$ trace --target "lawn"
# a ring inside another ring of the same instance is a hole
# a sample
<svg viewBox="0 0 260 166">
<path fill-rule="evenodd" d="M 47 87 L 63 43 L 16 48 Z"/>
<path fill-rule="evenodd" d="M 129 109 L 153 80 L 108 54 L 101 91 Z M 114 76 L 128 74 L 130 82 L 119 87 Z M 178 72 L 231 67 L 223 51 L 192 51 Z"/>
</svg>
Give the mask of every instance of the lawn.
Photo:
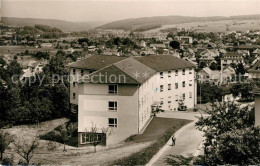
<svg viewBox="0 0 260 166">
<path fill-rule="evenodd" d="M 142 134 L 135 135 L 130 137 L 125 141 L 128 142 L 137 142 L 135 143 L 142 142 L 154 141 L 156 140 L 166 133 L 166 131 L 173 127 L 174 131 L 174 132 L 178 130 L 180 126 L 180 124 L 182 124 L 184 125 L 192 121 L 180 119 L 168 118 L 155 117 L 150 123 L 146 129 Z"/>
<path fill-rule="evenodd" d="M 153 143 L 147 147 L 135 153 L 134 153 L 127 157 L 117 160 L 112 163 L 108 164 L 111 165 L 144 165 L 148 163 L 151 159 L 167 142 L 175 132 L 183 126 L 191 122 L 190 120 L 186 120 L 170 118 L 154 118 L 149 125 L 143 134 L 132 136 L 125 141 L 130 142 L 144 142 L 151 141 L 155 142 Z"/>
</svg>

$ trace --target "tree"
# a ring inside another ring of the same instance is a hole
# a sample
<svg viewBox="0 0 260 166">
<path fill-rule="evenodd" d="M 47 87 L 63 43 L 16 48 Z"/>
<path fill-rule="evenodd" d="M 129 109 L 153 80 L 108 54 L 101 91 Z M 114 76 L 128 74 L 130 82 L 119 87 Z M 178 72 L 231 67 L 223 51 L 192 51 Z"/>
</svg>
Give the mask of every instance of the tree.
<svg viewBox="0 0 260 166">
<path fill-rule="evenodd" d="M 246 69 L 244 67 L 243 63 L 239 63 L 235 68 L 235 71 L 237 75 L 241 75 L 239 74 L 244 75 L 246 73 Z"/>
<path fill-rule="evenodd" d="M 5 60 L 1 57 L 0 58 L 0 67 L 4 67 L 6 64 Z"/>
<path fill-rule="evenodd" d="M 12 77 L 14 75 L 21 75 L 23 73 L 22 68 L 19 63 L 18 64 L 16 60 L 12 60 L 14 61 L 11 61 L 9 65 L 7 67 L 7 71 L 10 77 Z"/>
<path fill-rule="evenodd" d="M 212 70 L 219 70 L 219 67 L 217 63 L 213 62 L 211 63 L 209 68 Z"/>
<path fill-rule="evenodd" d="M 64 124 L 62 125 L 60 130 L 55 131 L 58 136 L 59 134 L 59 136 L 62 140 L 64 146 L 63 151 L 64 152 L 66 152 L 66 148 L 65 146 L 67 142 L 73 135 L 73 133 L 76 129 L 77 127 L 75 123 L 71 123 L 67 124 L 68 125 Z"/>
<path fill-rule="evenodd" d="M 171 32 L 170 31 L 167 35 L 167 39 L 170 38 L 174 39 L 174 34 Z"/>
<path fill-rule="evenodd" d="M 249 106 L 241 107 L 233 102 L 226 102 L 222 103 L 212 103 L 211 108 L 204 111 L 208 116 L 201 115 L 196 123 L 198 129 L 204 132 L 205 141 L 204 142 L 204 158 L 205 160 L 203 164 L 210 165 L 221 165 L 226 164 L 237 165 L 235 164 L 241 165 L 256 164 L 260 162 L 260 131 L 259 127 L 254 127 L 254 122 L 250 116 L 253 109 Z"/>
<path fill-rule="evenodd" d="M 13 141 L 13 136 L 6 132 L 2 131 L 0 131 L 0 145 L 1 161 L 3 161 L 3 155 L 5 151 Z"/>
<path fill-rule="evenodd" d="M 223 92 L 218 86 L 214 85 L 207 84 L 203 84 L 199 83 L 197 88 L 197 94 L 199 95 L 198 100 L 198 102 L 205 103 L 211 102 L 220 101 L 222 100 Z"/>
<path fill-rule="evenodd" d="M 106 143 L 107 138 L 112 134 L 112 130 L 109 128 L 104 128 L 104 127 L 100 129 L 99 129 L 92 123 L 91 129 L 88 131 L 86 128 L 86 134 L 91 142 L 92 146 L 93 144 L 94 149 L 94 153 L 96 153 L 96 149 L 97 145 L 99 145 L 101 143 Z"/>
<path fill-rule="evenodd" d="M 168 44 L 174 49 L 180 49 L 180 43 L 177 41 L 172 41 Z"/>
<path fill-rule="evenodd" d="M 230 90 L 233 96 L 236 97 L 240 96 L 241 98 L 241 100 L 245 101 L 249 101 L 253 100 L 253 96 L 252 91 L 254 87 L 255 86 L 251 83 L 248 84 L 248 83 L 243 84 L 239 83 L 241 84 L 236 84 L 232 86 L 231 90 Z"/>
<path fill-rule="evenodd" d="M 160 113 L 160 112 L 164 112 L 164 110 L 163 110 L 158 107 L 154 108 L 156 109 L 152 109 L 152 113 L 154 116 L 155 118 L 156 116 L 156 115 Z"/>
<path fill-rule="evenodd" d="M 26 165 L 29 165 L 30 161 L 34 155 L 35 150 L 37 149 L 39 145 L 38 140 L 36 137 L 35 139 L 31 140 L 19 140 L 14 142 L 14 148 L 15 152 L 19 155 L 26 161 Z"/>
<path fill-rule="evenodd" d="M 199 63 L 199 68 L 202 69 L 206 67 L 208 65 L 206 63 L 202 61 L 202 62 Z"/>
<path fill-rule="evenodd" d="M 193 41 L 192 45 L 195 46 L 198 44 L 198 41 Z"/>
</svg>

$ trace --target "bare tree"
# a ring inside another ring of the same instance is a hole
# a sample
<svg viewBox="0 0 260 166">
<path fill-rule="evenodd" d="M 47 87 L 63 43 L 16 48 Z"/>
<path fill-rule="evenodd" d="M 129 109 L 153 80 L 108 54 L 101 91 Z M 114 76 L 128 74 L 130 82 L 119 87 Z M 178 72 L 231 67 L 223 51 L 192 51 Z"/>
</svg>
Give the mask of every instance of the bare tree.
<svg viewBox="0 0 260 166">
<path fill-rule="evenodd" d="M 39 145 L 38 140 L 36 137 L 35 139 L 31 141 L 27 140 L 19 140 L 14 142 L 14 148 L 15 152 L 19 155 L 26 161 L 26 165 L 29 165 L 30 161 L 32 158 L 36 149 L 37 149 Z"/>
<path fill-rule="evenodd" d="M 104 128 L 98 129 L 92 122 L 92 126 L 90 130 L 88 131 L 86 128 L 86 133 L 90 143 L 93 145 L 94 149 L 94 153 L 96 153 L 96 146 L 103 142 L 105 142 L 107 139 L 112 133 L 112 132 L 111 128 L 107 127 L 108 128 L 102 127 Z"/>
<path fill-rule="evenodd" d="M 72 123 L 71 123 L 68 125 L 64 124 L 62 125 L 60 130 L 59 131 L 55 131 L 58 132 L 55 134 L 59 135 L 63 142 L 64 148 L 63 147 L 63 152 L 66 152 L 66 147 L 65 149 L 66 144 L 73 135 L 74 130 L 75 132 L 76 126 L 76 125 Z"/>
<path fill-rule="evenodd" d="M 13 136 L 6 132 L 2 131 L 0 131 L 0 145 L 1 161 L 3 161 L 3 155 L 5 151 L 13 141 Z"/>
</svg>

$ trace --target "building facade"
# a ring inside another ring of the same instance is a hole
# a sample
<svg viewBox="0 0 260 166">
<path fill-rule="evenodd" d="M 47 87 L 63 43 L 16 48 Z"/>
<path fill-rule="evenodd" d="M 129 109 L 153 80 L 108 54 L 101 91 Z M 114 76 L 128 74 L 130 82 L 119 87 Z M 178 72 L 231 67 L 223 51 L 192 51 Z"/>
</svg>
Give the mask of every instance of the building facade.
<svg viewBox="0 0 260 166">
<path fill-rule="evenodd" d="M 99 56 L 91 56 L 88 62 L 88 58 L 83 62 L 79 61 L 69 65 L 72 74 L 81 76 L 71 83 L 71 103 L 78 106 L 78 124 L 79 146 L 90 143 L 87 134 L 91 131 L 91 127 L 96 126 L 101 131 L 102 128 L 110 128 L 112 133 L 105 142 L 110 145 L 123 141 L 131 135 L 140 133 L 149 121 L 151 117 L 152 106 L 158 107 L 164 110 L 168 110 L 177 111 L 180 99 L 189 108 L 193 108 L 196 104 L 196 86 L 194 66 L 192 63 L 183 60 L 170 55 L 127 58 L 110 56 Z M 108 58 L 116 58 L 108 62 Z M 102 63 L 103 65 L 98 64 L 94 65 L 96 63 Z M 96 70 L 92 67 L 96 66 Z"/>
</svg>

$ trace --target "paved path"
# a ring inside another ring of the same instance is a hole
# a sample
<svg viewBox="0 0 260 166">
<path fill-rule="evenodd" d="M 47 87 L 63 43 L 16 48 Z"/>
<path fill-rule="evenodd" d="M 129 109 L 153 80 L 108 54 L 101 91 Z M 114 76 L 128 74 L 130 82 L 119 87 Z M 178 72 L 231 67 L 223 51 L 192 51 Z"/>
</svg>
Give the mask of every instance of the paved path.
<svg viewBox="0 0 260 166">
<path fill-rule="evenodd" d="M 166 111 L 163 113 L 161 113 L 156 116 L 160 117 L 171 118 L 181 119 L 194 120 L 192 121 L 199 120 L 195 117 L 198 116 L 200 117 L 201 116 L 200 113 L 190 112 L 180 112 Z"/>
<path fill-rule="evenodd" d="M 201 143 L 203 139 L 202 134 L 203 136 L 203 132 L 200 131 L 195 128 L 195 121 L 184 126 L 179 130 L 175 133 L 176 140 L 176 144 L 175 146 L 171 146 L 171 139 L 167 142 L 165 146 L 153 157 L 147 165 L 148 166 L 152 165 L 157 166 L 167 165 L 166 161 L 165 161 L 168 155 L 172 154 L 173 155 L 185 155 L 189 154 L 198 155 L 200 151 L 201 147 Z M 186 113 L 165 113 L 160 115 L 162 117 L 166 116 L 169 117 L 175 118 L 186 119 L 195 120 L 196 118 L 195 119 L 196 114 Z"/>
</svg>

